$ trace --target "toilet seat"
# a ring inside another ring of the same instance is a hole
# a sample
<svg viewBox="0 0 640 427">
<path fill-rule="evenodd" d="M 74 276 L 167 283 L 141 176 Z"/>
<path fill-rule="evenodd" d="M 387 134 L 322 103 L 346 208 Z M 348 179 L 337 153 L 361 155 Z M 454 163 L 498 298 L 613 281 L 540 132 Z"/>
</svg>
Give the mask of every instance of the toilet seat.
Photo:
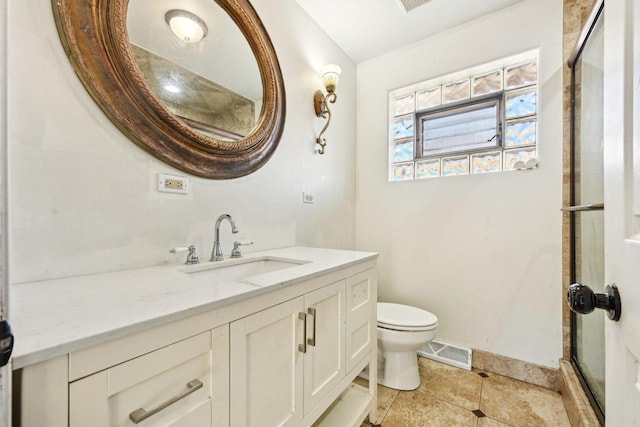
<svg viewBox="0 0 640 427">
<path fill-rule="evenodd" d="M 438 325 L 438 318 L 433 314 L 425 310 L 410 306 L 392 303 L 379 303 L 377 305 L 377 323 L 379 327 L 392 330 L 403 331 L 426 331 L 435 329 Z"/>
</svg>

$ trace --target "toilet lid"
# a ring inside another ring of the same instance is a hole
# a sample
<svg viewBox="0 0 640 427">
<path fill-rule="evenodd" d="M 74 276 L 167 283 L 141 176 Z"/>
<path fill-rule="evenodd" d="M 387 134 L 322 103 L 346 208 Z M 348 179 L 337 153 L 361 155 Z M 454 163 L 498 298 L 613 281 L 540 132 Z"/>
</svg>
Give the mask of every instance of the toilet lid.
<svg viewBox="0 0 640 427">
<path fill-rule="evenodd" d="M 438 318 L 433 314 L 425 310 L 410 306 L 392 303 L 379 303 L 377 305 L 377 316 L 378 324 L 382 326 L 389 326 L 392 330 L 394 327 L 409 328 L 429 328 L 438 324 Z"/>
</svg>

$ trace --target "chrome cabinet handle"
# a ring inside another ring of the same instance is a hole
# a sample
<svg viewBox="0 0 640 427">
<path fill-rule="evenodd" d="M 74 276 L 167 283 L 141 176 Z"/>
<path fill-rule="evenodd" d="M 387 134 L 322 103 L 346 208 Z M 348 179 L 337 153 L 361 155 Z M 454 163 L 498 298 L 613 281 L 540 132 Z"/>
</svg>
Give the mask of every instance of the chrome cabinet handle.
<svg viewBox="0 0 640 427">
<path fill-rule="evenodd" d="M 299 312 L 299 314 L 298 318 L 303 321 L 303 342 L 302 344 L 298 344 L 298 351 L 303 352 L 301 353 L 306 353 L 307 349 L 307 327 L 306 322 L 307 314 L 303 312 Z"/>
<path fill-rule="evenodd" d="M 166 408 L 184 398 L 203 387 L 203 383 L 199 379 L 194 379 L 187 384 L 187 389 L 179 394 L 172 397 L 151 410 L 147 410 L 140 408 L 130 413 L 129 418 L 136 424 L 141 422 Z"/>
<path fill-rule="evenodd" d="M 313 336 L 307 340 L 308 345 L 313 346 L 317 345 L 316 344 L 316 308 L 308 308 L 308 314 L 312 316 L 313 316 L 313 325 L 312 329 L 313 333 Z"/>
</svg>

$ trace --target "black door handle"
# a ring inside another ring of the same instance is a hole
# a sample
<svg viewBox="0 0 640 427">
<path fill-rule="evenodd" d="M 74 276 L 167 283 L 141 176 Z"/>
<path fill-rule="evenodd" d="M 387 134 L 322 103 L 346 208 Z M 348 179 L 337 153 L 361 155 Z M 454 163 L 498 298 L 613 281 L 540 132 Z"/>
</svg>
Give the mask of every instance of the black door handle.
<svg viewBox="0 0 640 427">
<path fill-rule="evenodd" d="M 586 314 L 592 313 L 596 307 L 607 311 L 607 315 L 611 320 L 618 321 L 621 315 L 621 302 L 620 295 L 615 284 L 607 285 L 604 293 L 598 294 L 593 292 L 588 286 L 576 283 L 569 287 L 567 295 L 567 302 L 571 310 L 577 313 Z"/>
<path fill-rule="evenodd" d="M 9 362 L 13 348 L 14 342 L 14 337 L 11 331 L 10 324 L 5 320 L 0 321 L 0 367 L 5 366 Z"/>
</svg>

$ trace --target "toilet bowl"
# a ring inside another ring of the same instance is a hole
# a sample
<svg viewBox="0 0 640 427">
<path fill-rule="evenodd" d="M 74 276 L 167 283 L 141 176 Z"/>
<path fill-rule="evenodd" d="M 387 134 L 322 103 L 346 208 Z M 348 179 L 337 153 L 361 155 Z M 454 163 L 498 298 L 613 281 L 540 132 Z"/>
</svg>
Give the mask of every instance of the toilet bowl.
<svg viewBox="0 0 640 427">
<path fill-rule="evenodd" d="M 377 317 L 378 363 L 380 364 L 378 372 L 378 383 L 387 387 L 400 390 L 415 390 L 420 384 L 420 378 L 418 368 L 416 350 L 436 338 L 436 331 L 438 324 L 438 318 L 430 312 L 415 307 L 399 304 L 379 302 L 377 306 Z"/>
</svg>

